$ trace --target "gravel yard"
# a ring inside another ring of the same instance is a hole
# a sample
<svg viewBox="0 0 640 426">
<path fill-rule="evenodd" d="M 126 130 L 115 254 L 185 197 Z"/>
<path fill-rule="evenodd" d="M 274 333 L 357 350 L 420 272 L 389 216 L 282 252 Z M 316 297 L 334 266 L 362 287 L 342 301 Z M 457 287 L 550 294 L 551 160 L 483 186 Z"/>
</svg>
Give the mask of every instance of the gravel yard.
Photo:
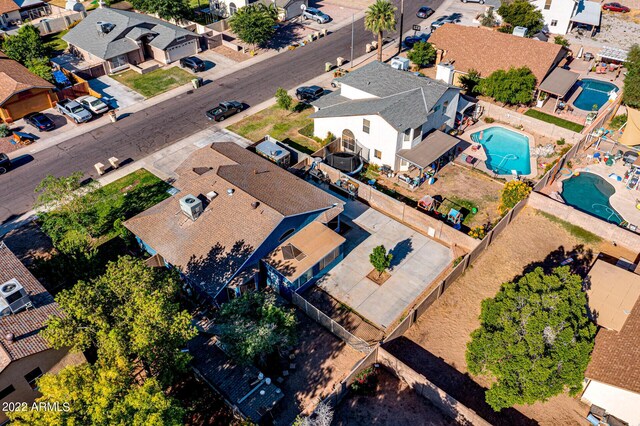
<svg viewBox="0 0 640 426">
<path fill-rule="evenodd" d="M 573 48 L 576 53 L 580 46 L 589 47 L 598 49 L 603 46 L 608 46 L 626 49 L 630 48 L 633 44 L 639 42 L 640 26 L 640 15 L 636 15 L 633 10 L 630 14 L 626 14 L 603 12 L 602 17 L 600 31 L 593 37 L 589 37 L 586 31 L 582 36 L 578 34 L 576 30 L 566 35 Z M 596 54 L 599 50 L 594 50 L 592 53 Z"/>
</svg>

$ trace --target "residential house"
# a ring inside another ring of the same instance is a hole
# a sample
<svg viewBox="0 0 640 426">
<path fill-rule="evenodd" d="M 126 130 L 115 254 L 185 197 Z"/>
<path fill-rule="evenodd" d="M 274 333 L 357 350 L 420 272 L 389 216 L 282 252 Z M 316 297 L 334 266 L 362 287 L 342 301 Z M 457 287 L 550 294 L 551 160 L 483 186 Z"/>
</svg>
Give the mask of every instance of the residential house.
<svg viewBox="0 0 640 426">
<path fill-rule="evenodd" d="M 45 110 L 52 107 L 56 98 L 52 91 L 54 87 L 51 83 L 32 73 L 26 68 L 17 62 L 11 59 L 2 52 L 0 52 L 0 119 L 8 123 L 17 120 L 32 112 Z"/>
<path fill-rule="evenodd" d="M 138 71 L 137 65 L 147 61 L 154 61 L 162 65 L 172 63 L 182 58 L 196 54 L 199 49 L 199 36 L 192 32 L 162 20 L 146 15 L 133 12 L 102 7 L 93 11 L 83 20 L 62 37 L 69 45 L 70 50 L 87 62 L 92 63 L 102 63 L 106 73 L 112 73 L 124 70 L 131 67 Z"/>
<path fill-rule="evenodd" d="M 323 139 L 330 133 L 340 138 L 342 151 L 359 153 L 367 162 L 379 165 L 386 165 L 396 170 L 407 170 L 412 162 L 408 160 L 409 152 L 420 152 L 429 156 L 420 155 L 422 165 L 432 163 L 443 156 L 451 156 L 458 140 L 444 133 L 454 127 L 460 95 L 460 89 L 449 84 L 393 68 L 376 60 L 338 79 L 339 89 L 312 103 L 316 110 L 310 117 L 314 119 L 314 135 Z"/>
<path fill-rule="evenodd" d="M 234 15 L 240 8 L 261 2 L 268 5 L 270 4 L 274 4 L 280 9 L 280 19 L 284 21 L 289 20 L 302 14 L 302 6 L 308 6 L 309 0 L 210 0 L 210 7 L 214 14 L 225 18 Z"/>
<path fill-rule="evenodd" d="M 532 4 L 536 6 L 542 13 L 547 32 L 563 35 L 568 33 L 575 24 L 582 24 L 596 27 L 600 25 L 601 11 L 601 4 L 598 2 L 582 0 L 533 0 Z"/>
<path fill-rule="evenodd" d="M 585 374 L 587 381 L 581 400 L 605 410 L 609 414 L 634 426 L 640 425 L 640 353 L 640 282 L 640 268 L 633 272 L 598 259 L 589 272 L 585 283 L 587 290 L 589 312 L 599 327 L 590 361 Z"/>
<path fill-rule="evenodd" d="M 39 0 L 0 0 L 0 26 L 9 27 L 20 25 L 25 21 L 37 19 L 51 14 L 51 7 L 47 2 Z"/>
<path fill-rule="evenodd" d="M 0 402 L 3 406 L 8 402 L 31 403 L 40 395 L 36 387 L 36 380 L 45 373 L 54 373 L 69 365 L 77 365 L 86 361 L 82 353 L 71 353 L 66 349 L 53 349 L 39 333 L 44 327 L 48 317 L 61 315 L 60 309 L 52 297 L 10 250 L 4 243 L 0 243 Z M 6 409 L 0 413 L 0 424 L 7 420 Z"/>
<path fill-rule="evenodd" d="M 432 33 L 429 40 L 437 50 L 436 64 L 445 63 L 450 64 L 453 68 L 453 74 L 450 82 L 457 85 L 460 75 L 467 75 L 471 69 L 479 72 L 482 77 L 486 77 L 498 70 L 507 70 L 511 68 L 526 67 L 530 69 L 539 84 L 554 70 L 567 55 L 567 49 L 560 45 L 503 33 L 482 27 L 473 27 L 450 24 L 445 24 Z"/>
<path fill-rule="evenodd" d="M 219 142 L 196 151 L 177 168 L 178 178 L 175 184 L 180 192 L 125 222 L 125 226 L 135 235 L 146 251 L 161 258 L 160 262 L 179 269 L 186 280 L 198 293 L 217 303 L 221 302 L 255 288 L 266 281 L 266 274 L 261 269 L 260 261 L 283 242 L 316 221 L 337 230 L 343 203 L 338 199 L 292 174 L 262 157 L 231 142 Z M 326 262 L 326 253 L 316 261 Z M 304 255 L 311 258 L 316 254 L 308 252 Z"/>
</svg>

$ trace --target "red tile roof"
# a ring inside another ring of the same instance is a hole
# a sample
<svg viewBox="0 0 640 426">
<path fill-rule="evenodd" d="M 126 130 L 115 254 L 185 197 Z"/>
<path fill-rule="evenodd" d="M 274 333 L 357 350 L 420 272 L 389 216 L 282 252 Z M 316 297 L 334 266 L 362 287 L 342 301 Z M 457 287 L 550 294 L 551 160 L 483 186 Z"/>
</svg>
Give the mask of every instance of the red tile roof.
<svg viewBox="0 0 640 426">
<path fill-rule="evenodd" d="M 3 52 L 0 52 L 0 106 L 12 96 L 17 93 L 34 88 L 55 88 L 52 84 L 30 72 L 27 68 L 6 56 Z"/>
</svg>

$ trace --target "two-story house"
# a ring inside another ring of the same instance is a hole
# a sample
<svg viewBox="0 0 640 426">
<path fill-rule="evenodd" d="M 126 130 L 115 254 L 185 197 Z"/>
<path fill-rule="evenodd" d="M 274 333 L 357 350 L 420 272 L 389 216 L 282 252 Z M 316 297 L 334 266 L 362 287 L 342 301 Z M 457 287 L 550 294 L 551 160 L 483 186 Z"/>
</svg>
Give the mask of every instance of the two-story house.
<svg viewBox="0 0 640 426">
<path fill-rule="evenodd" d="M 386 165 L 396 170 L 406 170 L 410 164 L 403 159 L 407 155 L 397 155 L 401 151 L 405 153 L 431 141 L 429 137 L 434 132 L 446 132 L 454 127 L 460 92 L 460 88 L 435 80 L 396 69 L 376 61 L 338 79 L 339 89 L 313 103 L 316 110 L 311 116 L 314 120 L 314 135 L 323 139 L 330 133 L 341 139 L 342 149 L 351 152 L 359 152 L 366 162 L 381 165 Z"/>
<path fill-rule="evenodd" d="M 565 34 L 569 32 L 574 25 L 579 24 L 587 25 L 594 28 L 600 26 L 601 10 L 601 4 L 598 2 L 582 0 L 533 0 L 532 2 L 542 13 L 545 25 L 547 31 L 556 34 Z"/>
</svg>

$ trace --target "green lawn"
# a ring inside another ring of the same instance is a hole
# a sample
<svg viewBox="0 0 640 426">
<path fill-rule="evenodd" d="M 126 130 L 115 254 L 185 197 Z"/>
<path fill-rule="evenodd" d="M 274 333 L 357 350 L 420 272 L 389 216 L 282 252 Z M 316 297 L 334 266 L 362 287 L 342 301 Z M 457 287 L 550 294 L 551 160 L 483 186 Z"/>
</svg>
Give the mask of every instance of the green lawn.
<svg viewBox="0 0 640 426">
<path fill-rule="evenodd" d="M 44 44 L 54 55 L 62 53 L 68 46 L 67 42 L 61 39 L 66 34 L 67 34 L 69 30 L 65 30 L 55 34 L 50 34 L 42 37 L 42 41 Z"/>
<path fill-rule="evenodd" d="M 188 83 L 195 77 L 193 75 L 177 67 L 171 67 L 171 68 L 155 70 L 145 74 L 140 74 L 132 70 L 110 76 L 111 77 L 148 98 L 155 96 L 159 94 Z"/>
<path fill-rule="evenodd" d="M 578 133 L 581 132 L 584 127 L 583 125 L 566 120 L 562 119 L 558 117 L 541 112 L 533 109 L 530 109 L 525 112 L 525 115 L 546 122 L 553 124 L 558 126 Z"/>
<path fill-rule="evenodd" d="M 578 239 L 588 244 L 593 244 L 601 242 L 602 240 L 600 237 L 580 227 L 550 214 L 542 211 L 538 211 L 538 213 L 547 219 L 560 225 L 561 226 L 572 235 Z"/>
</svg>

